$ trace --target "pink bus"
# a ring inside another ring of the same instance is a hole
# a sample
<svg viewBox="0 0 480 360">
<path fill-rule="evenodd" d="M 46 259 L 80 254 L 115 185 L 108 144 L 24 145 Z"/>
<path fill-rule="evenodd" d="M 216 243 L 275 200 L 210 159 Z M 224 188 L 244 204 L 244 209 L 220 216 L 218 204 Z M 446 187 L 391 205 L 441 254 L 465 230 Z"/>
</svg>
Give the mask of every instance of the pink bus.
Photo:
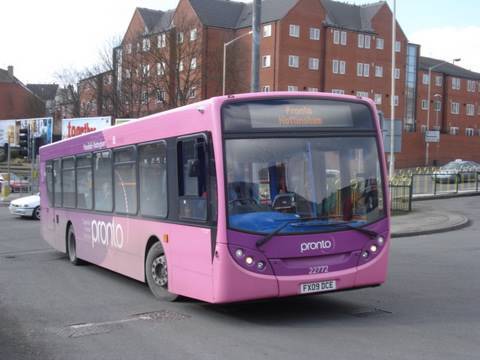
<svg viewBox="0 0 480 360">
<path fill-rule="evenodd" d="M 56 249 L 66 254 L 73 265 L 86 261 L 146 283 L 156 297 L 171 300 L 183 295 L 212 303 L 219 303 L 307 294 L 377 286 L 386 280 L 390 238 L 385 163 L 380 127 L 374 103 L 366 98 L 319 93 L 276 92 L 219 97 L 41 147 L 41 226 L 44 239 Z"/>
</svg>

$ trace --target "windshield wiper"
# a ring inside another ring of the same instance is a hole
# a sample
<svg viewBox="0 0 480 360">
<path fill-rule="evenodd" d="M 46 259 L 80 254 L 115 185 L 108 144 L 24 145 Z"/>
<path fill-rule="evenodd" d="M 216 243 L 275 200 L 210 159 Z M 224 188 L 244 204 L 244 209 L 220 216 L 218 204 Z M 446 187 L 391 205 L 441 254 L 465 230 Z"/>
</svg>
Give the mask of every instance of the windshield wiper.
<svg viewBox="0 0 480 360">
<path fill-rule="evenodd" d="M 276 235 L 282 230 L 289 225 L 301 222 L 316 220 L 328 220 L 328 217 L 310 217 L 308 218 L 300 218 L 288 221 L 287 221 L 279 227 L 264 237 L 256 241 L 256 246 L 260 247 L 267 243 Z M 367 229 L 359 227 L 353 226 L 346 222 L 336 222 L 338 223 L 315 224 L 320 226 L 331 227 L 343 228 L 351 230 L 355 230 L 368 236 L 373 239 L 378 237 L 378 233 L 372 230 Z"/>
</svg>

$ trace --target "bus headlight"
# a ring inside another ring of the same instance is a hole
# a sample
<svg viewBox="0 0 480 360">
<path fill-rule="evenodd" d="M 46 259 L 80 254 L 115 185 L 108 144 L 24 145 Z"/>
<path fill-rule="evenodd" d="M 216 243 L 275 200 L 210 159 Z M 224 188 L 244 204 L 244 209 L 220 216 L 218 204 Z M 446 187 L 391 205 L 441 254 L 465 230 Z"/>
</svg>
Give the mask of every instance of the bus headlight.
<svg viewBox="0 0 480 360">
<path fill-rule="evenodd" d="M 378 249 L 377 245 L 373 244 L 370 246 L 370 250 L 372 253 L 376 253 Z"/>
<path fill-rule="evenodd" d="M 383 236 L 379 236 L 377 240 L 377 244 L 380 246 L 384 246 L 383 245 L 385 241 L 384 237 Z"/>
<path fill-rule="evenodd" d="M 238 249 L 235 251 L 235 255 L 239 258 L 242 258 L 244 256 L 244 252 L 243 249 Z"/>
<path fill-rule="evenodd" d="M 254 261 L 253 257 L 249 256 L 248 255 L 245 259 L 245 263 L 250 266 L 254 263 Z"/>
<path fill-rule="evenodd" d="M 369 252 L 368 251 L 364 251 L 362 254 L 362 258 L 365 259 L 367 259 L 369 256 Z"/>
<path fill-rule="evenodd" d="M 261 271 L 265 269 L 265 263 L 263 261 L 259 261 L 256 266 L 258 270 L 260 270 Z"/>
</svg>

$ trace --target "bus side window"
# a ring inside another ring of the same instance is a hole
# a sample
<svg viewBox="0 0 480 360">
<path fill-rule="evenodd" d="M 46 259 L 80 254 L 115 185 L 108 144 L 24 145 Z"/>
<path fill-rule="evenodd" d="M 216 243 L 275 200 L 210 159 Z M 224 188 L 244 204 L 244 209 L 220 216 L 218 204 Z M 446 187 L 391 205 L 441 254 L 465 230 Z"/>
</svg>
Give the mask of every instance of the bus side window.
<svg viewBox="0 0 480 360">
<path fill-rule="evenodd" d="M 54 182 L 53 180 L 54 201 L 54 206 L 57 207 L 61 207 L 62 205 L 62 199 L 61 194 L 62 196 L 61 181 L 61 164 L 60 159 L 56 159 L 58 160 L 54 160 L 53 169 L 53 176 Z"/>
<path fill-rule="evenodd" d="M 206 142 L 204 137 L 197 137 L 178 141 L 177 146 L 178 174 L 179 198 L 179 217 L 182 219 L 189 219 L 199 221 L 207 221 L 207 173 L 206 169 L 207 151 Z"/>
<path fill-rule="evenodd" d="M 47 191 L 48 203 L 49 207 L 53 207 L 53 166 L 52 161 L 47 161 L 46 166 L 46 185 Z"/>
</svg>

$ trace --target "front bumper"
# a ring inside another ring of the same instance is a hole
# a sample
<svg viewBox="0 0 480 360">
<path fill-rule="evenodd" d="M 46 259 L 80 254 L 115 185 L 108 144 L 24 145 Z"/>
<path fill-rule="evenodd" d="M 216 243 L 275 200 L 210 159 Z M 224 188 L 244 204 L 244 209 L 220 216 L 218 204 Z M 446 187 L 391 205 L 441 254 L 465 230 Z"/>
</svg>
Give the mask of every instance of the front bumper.
<svg viewBox="0 0 480 360">
<path fill-rule="evenodd" d="M 214 272 L 215 276 L 214 283 L 214 303 L 223 303 L 268 298 L 292 296 L 300 295 L 301 284 L 328 280 L 336 280 L 337 284 L 336 290 L 341 290 L 379 285 L 385 282 L 387 274 L 388 257 L 390 242 L 388 240 L 379 254 L 372 260 L 364 264 L 347 269 L 326 273 L 309 275 L 287 276 L 265 275 L 259 274 L 246 270 L 238 265 L 231 257 L 226 244 L 217 244 L 216 256 L 220 261 L 213 264 L 222 268 Z"/>
<path fill-rule="evenodd" d="M 15 207 L 11 205 L 9 206 L 9 210 L 12 215 L 25 216 L 31 217 L 33 213 L 34 209 L 33 208 Z"/>
</svg>

